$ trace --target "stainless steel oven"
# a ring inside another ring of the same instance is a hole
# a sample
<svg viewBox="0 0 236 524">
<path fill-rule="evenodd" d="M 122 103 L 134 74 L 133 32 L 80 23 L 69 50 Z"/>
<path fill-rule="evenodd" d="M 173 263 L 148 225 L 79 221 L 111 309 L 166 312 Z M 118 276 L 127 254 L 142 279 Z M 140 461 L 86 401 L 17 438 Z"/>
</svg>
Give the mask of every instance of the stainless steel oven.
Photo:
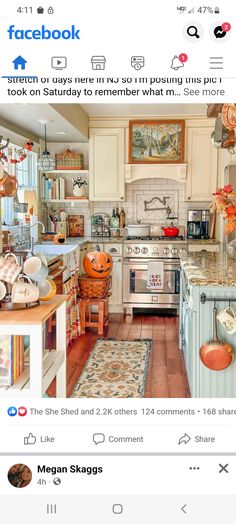
<svg viewBox="0 0 236 524">
<path fill-rule="evenodd" d="M 160 238 L 159 242 L 152 240 L 144 242 L 140 241 L 130 242 L 124 243 L 123 278 L 123 302 L 126 309 L 139 307 L 144 308 L 175 309 L 178 313 L 179 305 L 180 281 L 180 263 L 179 254 L 181 249 L 186 248 L 186 240 L 182 239 L 161 240 Z M 162 290 L 151 290 L 147 288 L 148 265 L 150 261 L 157 261 L 163 262 L 164 268 L 164 285 Z"/>
<path fill-rule="evenodd" d="M 125 259 L 123 268 L 123 301 L 127 306 L 134 307 L 138 305 L 143 307 L 168 308 L 173 308 L 178 309 L 179 303 L 180 275 L 180 267 L 179 260 L 172 260 L 170 261 L 158 259 L 164 263 L 164 283 L 163 290 L 159 291 L 155 291 L 147 289 L 147 279 L 148 263 L 151 259 L 144 259 L 140 260 L 134 259 Z"/>
</svg>

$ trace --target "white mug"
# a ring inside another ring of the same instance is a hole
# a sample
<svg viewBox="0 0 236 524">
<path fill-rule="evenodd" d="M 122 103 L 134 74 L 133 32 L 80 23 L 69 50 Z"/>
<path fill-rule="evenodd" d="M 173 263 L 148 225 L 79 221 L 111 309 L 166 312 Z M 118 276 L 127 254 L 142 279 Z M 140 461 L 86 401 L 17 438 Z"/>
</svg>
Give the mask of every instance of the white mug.
<svg viewBox="0 0 236 524">
<path fill-rule="evenodd" d="M 39 300 L 42 301 L 48 301 L 53 299 L 56 294 L 57 290 L 57 287 L 55 283 L 52 279 L 45 279 L 45 280 L 38 283 L 39 291 Z"/>
<path fill-rule="evenodd" d="M 41 258 L 37 256 L 33 256 L 29 258 L 24 262 L 24 273 L 36 282 L 39 282 L 43 280 L 48 276 L 49 272 L 48 268 L 43 262 Z"/>
<path fill-rule="evenodd" d="M 1 280 L 0 283 L 0 301 L 3 300 L 7 292 L 7 289 L 5 285 Z"/>
<path fill-rule="evenodd" d="M 28 277 L 24 275 L 20 275 L 17 280 L 13 285 L 11 299 L 12 297 L 12 303 L 29 303 L 38 301 L 39 297 L 39 288 L 35 285 L 32 282 L 29 277 Z M 25 282 L 24 279 L 28 279 L 28 282 Z"/>
<path fill-rule="evenodd" d="M 234 334 L 236 331 L 236 315 L 234 311 L 231 307 L 228 307 L 218 313 L 217 318 L 220 323 L 229 334 Z"/>
<path fill-rule="evenodd" d="M 21 267 L 18 263 L 18 261 L 14 253 L 9 253 L 4 257 L 0 257 L 0 280 L 2 280 L 12 285 L 21 271 Z"/>
</svg>

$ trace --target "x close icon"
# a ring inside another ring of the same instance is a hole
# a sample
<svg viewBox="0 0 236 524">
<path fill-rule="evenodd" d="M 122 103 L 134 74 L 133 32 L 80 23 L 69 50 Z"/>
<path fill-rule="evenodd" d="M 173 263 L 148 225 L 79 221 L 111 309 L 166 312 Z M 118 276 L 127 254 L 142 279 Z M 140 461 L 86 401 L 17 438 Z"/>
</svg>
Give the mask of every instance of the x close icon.
<svg viewBox="0 0 236 524">
<path fill-rule="evenodd" d="M 225 472 L 223 473 L 229 473 L 229 472 L 228 468 L 229 464 L 224 464 L 226 465 L 219 464 L 219 473 Z"/>
</svg>

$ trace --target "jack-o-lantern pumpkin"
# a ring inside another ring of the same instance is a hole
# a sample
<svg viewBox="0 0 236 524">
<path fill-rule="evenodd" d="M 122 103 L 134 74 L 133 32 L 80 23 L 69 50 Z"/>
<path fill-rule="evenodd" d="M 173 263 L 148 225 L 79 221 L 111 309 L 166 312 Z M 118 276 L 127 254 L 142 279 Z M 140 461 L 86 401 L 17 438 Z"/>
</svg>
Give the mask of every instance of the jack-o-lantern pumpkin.
<svg viewBox="0 0 236 524">
<path fill-rule="evenodd" d="M 105 279 L 110 275 L 113 265 L 112 257 L 108 253 L 100 251 L 89 252 L 84 258 L 83 261 L 84 270 L 89 277 L 100 279 Z"/>
</svg>

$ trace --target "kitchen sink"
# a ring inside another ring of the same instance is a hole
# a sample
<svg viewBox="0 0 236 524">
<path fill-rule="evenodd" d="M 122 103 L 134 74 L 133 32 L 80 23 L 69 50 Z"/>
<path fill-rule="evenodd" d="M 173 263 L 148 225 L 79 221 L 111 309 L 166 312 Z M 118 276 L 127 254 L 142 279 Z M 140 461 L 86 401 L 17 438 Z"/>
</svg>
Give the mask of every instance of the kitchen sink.
<svg viewBox="0 0 236 524">
<path fill-rule="evenodd" d="M 46 255 L 65 255 L 70 253 L 76 249 L 76 246 L 67 244 L 68 245 L 51 244 L 47 245 L 43 244 L 35 244 L 33 248 L 33 254 L 40 253 Z"/>
</svg>

